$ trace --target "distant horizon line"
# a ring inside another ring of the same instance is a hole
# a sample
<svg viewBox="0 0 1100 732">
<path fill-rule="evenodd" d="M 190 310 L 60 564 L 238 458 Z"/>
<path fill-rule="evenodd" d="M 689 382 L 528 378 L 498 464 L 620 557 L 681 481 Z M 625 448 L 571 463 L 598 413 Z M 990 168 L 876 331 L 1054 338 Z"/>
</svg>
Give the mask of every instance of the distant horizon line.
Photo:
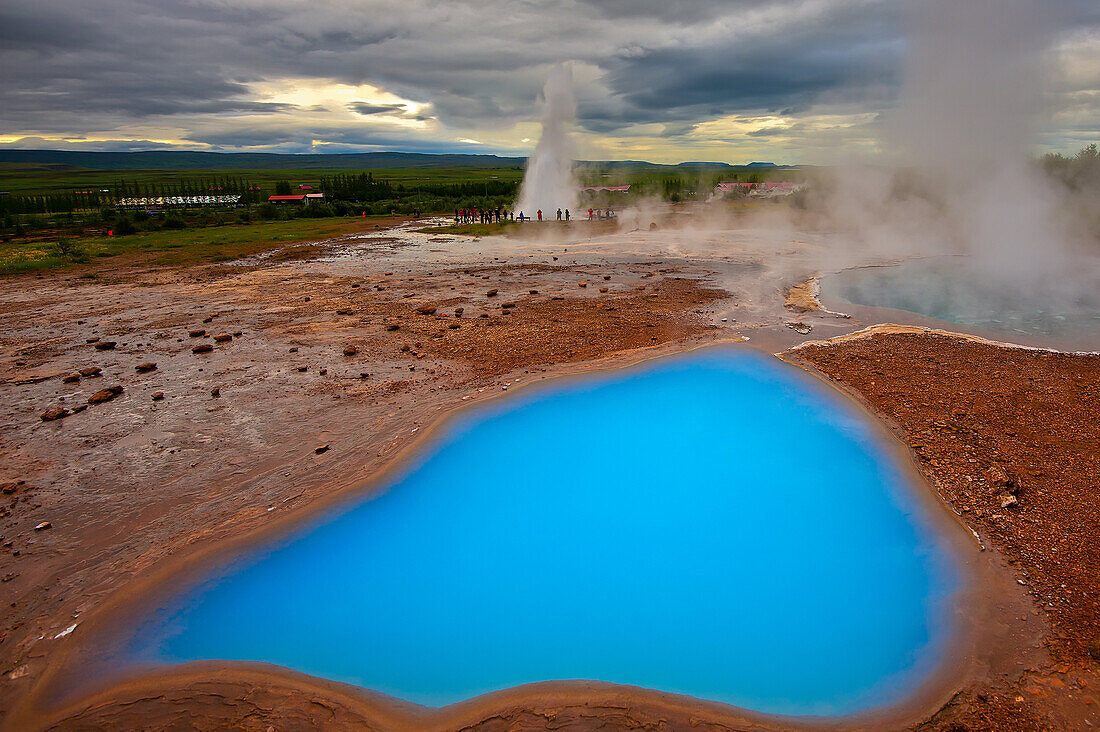
<svg viewBox="0 0 1100 732">
<path fill-rule="evenodd" d="M 471 152 L 429 152 L 396 150 L 309 152 L 229 151 L 178 149 L 116 150 L 77 150 L 69 149 L 8 147 L 0 144 L 0 162 L 16 162 L 12 158 L 28 158 L 36 155 L 63 156 L 133 156 L 156 155 L 181 156 L 236 156 L 292 158 L 343 158 L 373 156 L 401 156 L 431 158 L 452 158 L 489 159 L 521 164 L 529 160 L 527 155 L 518 156 Z M 643 160 L 628 159 L 578 160 L 574 163 L 589 164 L 643 165 L 657 167 L 733 167 L 787 168 L 806 167 L 801 164 L 781 164 L 768 161 L 739 162 L 686 160 L 675 163 L 659 163 Z"/>
</svg>

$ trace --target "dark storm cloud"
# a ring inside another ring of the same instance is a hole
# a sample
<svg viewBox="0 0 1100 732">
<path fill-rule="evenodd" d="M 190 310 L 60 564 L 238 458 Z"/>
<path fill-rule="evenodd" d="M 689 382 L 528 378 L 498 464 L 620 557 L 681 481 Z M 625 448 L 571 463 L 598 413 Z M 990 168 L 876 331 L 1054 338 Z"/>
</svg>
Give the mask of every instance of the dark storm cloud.
<svg viewBox="0 0 1100 732">
<path fill-rule="evenodd" d="M 209 143 L 263 145 L 262 136 L 270 133 L 270 144 L 294 144 L 317 131 L 309 116 L 327 112 L 312 99 L 300 106 L 264 101 L 254 90 L 265 83 L 302 79 L 372 86 L 431 107 L 411 115 L 387 99 L 340 102 L 334 113 L 355 114 L 364 126 L 397 117 L 407 120 L 439 119 L 439 125 L 393 138 L 407 142 L 435 134 L 435 144 L 451 145 L 458 129 L 501 130 L 533 116 L 533 102 L 553 62 L 575 60 L 580 124 L 593 132 L 625 135 L 635 125 L 658 124 L 667 138 L 687 134 L 700 122 L 732 114 L 799 115 L 826 98 L 875 111 L 889 103 L 898 81 L 905 0 L 702 0 L 685 4 L 658 0 L 568 0 L 534 3 L 523 0 L 376 0 L 354 3 L 284 0 L 39 0 L 0 3 L 0 135 L 80 135 L 91 131 L 180 127 L 197 132 L 228 128 L 225 119 L 242 116 L 271 118 L 272 124 L 240 124 L 254 132 Z M 1066 28 L 1100 22 L 1095 1 L 1057 0 L 1049 4 Z"/>
<path fill-rule="evenodd" d="M 785 110 L 802 109 L 831 90 L 844 90 L 848 95 L 895 84 L 900 66 L 901 45 L 897 37 L 891 7 L 840 7 L 832 14 L 817 19 L 813 26 L 788 26 L 775 35 L 759 35 L 732 42 L 656 50 L 610 61 L 610 84 L 625 99 L 632 120 L 680 118 L 684 115 L 708 117 L 721 115 L 730 111 L 780 113 Z"/>
<path fill-rule="evenodd" d="M 387 114 L 400 113 L 405 111 L 404 105 L 398 104 L 373 104 L 359 101 L 347 104 L 348 108 L 357 113 L 365 116 L 379 114 Z"/>
</svg>

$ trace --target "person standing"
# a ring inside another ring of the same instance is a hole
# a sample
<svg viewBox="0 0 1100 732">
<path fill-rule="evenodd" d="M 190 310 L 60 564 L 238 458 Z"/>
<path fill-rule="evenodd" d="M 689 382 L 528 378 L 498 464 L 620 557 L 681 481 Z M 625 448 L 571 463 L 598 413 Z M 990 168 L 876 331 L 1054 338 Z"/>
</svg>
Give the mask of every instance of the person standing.
<svg viewBox="0 0 1100 732">
<path fill-rule="evenodd" d="M 562 221 L 563 215 L 562 209 L 558 208 L 556 213 L 557 219 L 558 221 Z"/>
<path fill-rule="evenodd" d="M 540 223 L 542 220 L 542 210 L 538 208 L 537 213 L 537 218 Z"/>
<path fill-rule="evenodd" d="M 564 214 L 565 221 L 568 222 L 570 219 L 570 214 L 569 209 L 565 209 Z"/>
</svg>

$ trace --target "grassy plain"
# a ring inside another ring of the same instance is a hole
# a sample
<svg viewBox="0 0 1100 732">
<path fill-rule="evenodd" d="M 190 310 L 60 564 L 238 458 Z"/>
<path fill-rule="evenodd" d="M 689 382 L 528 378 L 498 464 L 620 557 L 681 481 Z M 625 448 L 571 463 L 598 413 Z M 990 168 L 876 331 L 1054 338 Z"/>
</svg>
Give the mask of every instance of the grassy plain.
<svg viewBox="0 0 1100 732">
<path fill-rule="evenodd" d="M 0 191 L 6 191 L 13 195 L 38 195 L 80 190 L 114 189 L 119 181 L 145 186 L 176 185 L 180 182 L 219 181 L 228 178 L 259 186 L 267 194 L 273 193 L 277 181 L 287 180 L 294 187 L 303 184 L 316 186 L 321 178 L 361 172 L 344 169 L 265 170 L 251 169 L 123 170 L 101 170 L 72 168 L 65 166 L 35 165 L 0 163 Z M 423 169 L 409 168 L 370 170 L 375 178 L 405 185 L 414 185 L 418 182 L 438 184 L 466 183 L 496 180 L 520 182 L 523 175 L 522 169 L 442 168 Z"/>
<path fill-rule="evenodd" d="M 119 263 L 138 258 L 147 265 L 182 265 L 228 261 L 292 243 L 321 240 L 374 226 L 378 219 L 344 218 L 300 219 L 175 230 L 145 231 L 127 236 L 103 236 L 62 238 L 56 242 L 16 239 L 0 244 L 0 274 L 11 274 L 67 267 L 89 266 L 95 262 L 106 263 L 112 258 L 118 258 Z"/>
</svg>

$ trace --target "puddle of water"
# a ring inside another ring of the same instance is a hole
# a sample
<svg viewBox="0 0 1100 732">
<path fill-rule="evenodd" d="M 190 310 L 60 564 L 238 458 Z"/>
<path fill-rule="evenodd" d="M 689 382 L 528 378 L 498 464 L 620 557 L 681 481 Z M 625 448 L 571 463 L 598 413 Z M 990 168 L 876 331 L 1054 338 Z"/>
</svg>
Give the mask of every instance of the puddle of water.
<svg viewBox="0 0 1100 732">
<path fill-rule="evenodd" d="M 847 270 L 822 280 L 822 301 L 842 310 L 844 304 L 884 307 L 917 313 L 948 322 L 974 327 L 1009 339 L 1015 334 L 1070 344 L 1083 349 L 1100 349 L 1100 291 L 1078 296 L 1068 295 L 1059 287 L 1026 290 L 996 281 L 958 257 L 907 261 L 895 266 Z"/>
<path fill-rule="evenodd" d="M 843 714 L 899 701 L 935 670 L 954 625 L 947 619 L 961 573 L 906 476 L 863 413 L 800 371 L 740 347 L 714 347 L 621 370 L 538 387 L 458 416 L 383 490 L 340 514 L 315 520 L 281 542 L 253 551 L 177 596 L 148 618 L 129 648 L 132 660 L 166 663 L 203 659 L 259 660 L 358 685 L 425 705 L 440 706 L 523 683 L 559 679 L 591 679 L 680 693 L 766 712 L 790 714 Z"/>
</svg>

